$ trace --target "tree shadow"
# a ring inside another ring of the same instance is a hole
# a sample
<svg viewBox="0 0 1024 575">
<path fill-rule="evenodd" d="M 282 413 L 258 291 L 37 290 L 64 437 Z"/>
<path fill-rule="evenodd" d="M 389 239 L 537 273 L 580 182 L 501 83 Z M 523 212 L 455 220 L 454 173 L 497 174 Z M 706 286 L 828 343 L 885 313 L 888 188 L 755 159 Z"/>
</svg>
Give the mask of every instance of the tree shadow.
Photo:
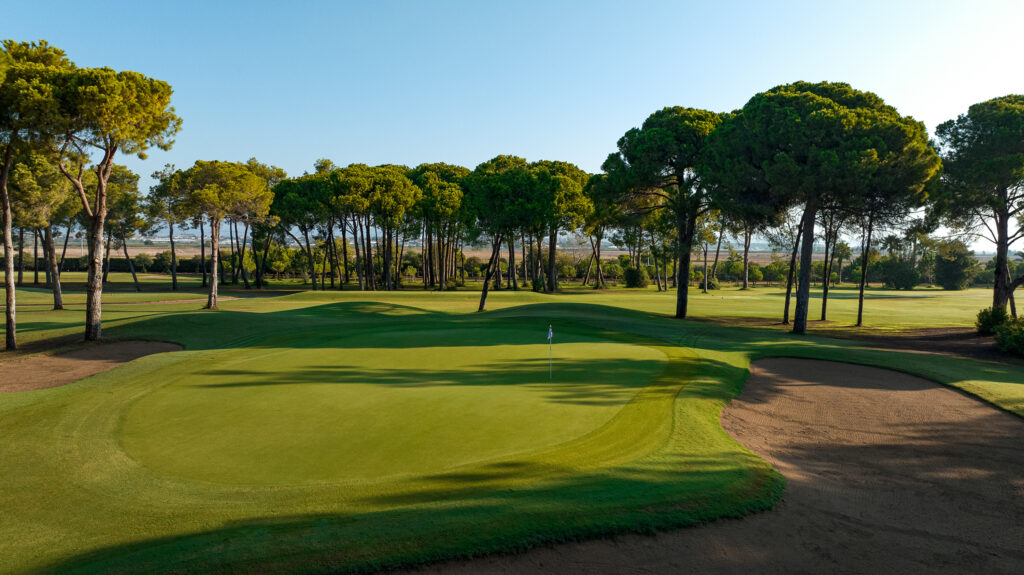
<svg viewBox="0 0 1024 575">
<path fill-rule="evenodd" d="M 738 517 L 768 508 L 781 491 L 781 481 L 773 474 L 736 465 L 735 454 L 712 454 L 669 469 L 627 469 L 585 474 L 551 467 L 538 471 L 516 461 L 493 466 L 481 476 L 450 474 L 433 478 L 442 485 L 435 490 L 409 494 L 382 495 L 374 503 L 397 507 L 370 513 L 346 512 L 276 516 L 269 514 L 226 520 L 221 527 L 203 532 L 127 542 L 79 554 L 36 570 L 40 573 L 134 573 L 172 570 L 179 573 L 242 572 L 366 573 L 444 559 L 519 551 L 539 545 L 632 532 L 639 533 L 702 524 L 719 517 Z M 544 474 L 540 486 L 524 487 L 520 479 L 535 471 Z"/>
</svg>

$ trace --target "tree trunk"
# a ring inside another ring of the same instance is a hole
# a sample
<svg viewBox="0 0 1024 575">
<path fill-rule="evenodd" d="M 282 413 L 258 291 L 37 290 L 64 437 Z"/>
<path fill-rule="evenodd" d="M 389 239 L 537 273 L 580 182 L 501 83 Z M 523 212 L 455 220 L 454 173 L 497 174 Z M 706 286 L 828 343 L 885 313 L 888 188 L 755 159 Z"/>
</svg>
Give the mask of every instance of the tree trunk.
<svg viewBox="0 0 1024 575">
<path fill-rule="evenodd" d="M 367 217 L 362 235 L 364 244 L 363 249 L 364 253 L 365 267 L 366 289 L 372 291 L 376 290 L 376 280 L 375 267 L 373 259 L 374 258 L 370 236 L 370 229 L 369 218 Z"/>
<path fill-rule="evenodd" d="M 711 272 L 713 277 L 717 279 L 717 270 L 719 259 L 722 240 L 726 232 L 724 222 L 720 217 L 719 221 L 720 229 L 717 241 L 714 259 Z"/>
<path fill-rule="evenodd" d="M 0 167 L 0 208 L 2 212 L 3 236 L 5 283 L 5 350 L 10 351 L 17 350 L 16 329 L 16 292 L 14 268 L 14 254 L 12 220 L 12 211 L 8 187 L 8 179 L 11 166 L 13 162 L 13 148 L 9 142 L 6 147 L 3 163 Z"/>
<path fill-rule="evenodd" d="M 330 273 L 331 277 L 331 288 L 341 289 L 342 275 L 339 271 L 340 263 L 337 251 L 337 242 L 333 232 L 334 222 L 333 218 L 329 221 L 328 234 L 328 240 L 330 249 L 331 259 Z"/>
<path fill-rule="evenodd" d="M 498 252 L 498 259 L 495 263 L 495 290 L 502 290 L 502 253 L 500 249 Z"/>
<path fill-rule="evenodd" d="M 821 311 L 821 321 L 827 321 L 827 308 L 831 269 L 831 261 L 834 254 L 835 240 L 827 227 L 826 227 L 825 242 L 825 249 L 823 271 L 822 302 Z"/>
<path fill-rule="evenodd" d="M 264 239 L 265 243 L 263 253 L 259 265 L 257 279 L 257 289 L 262 289 L 265 284 L 265 277 L 269 255 L 269 251 L 272 240 L 271 236 L 268 231 Z"/>
<path fill-rule="evenodd" d="M 347 250 L 348 246 L 346 225 L 347 227 L 346 218 L 342 217 L 341 222 L 342 244 L 343 281 L 343 285 L 350 283 L 350 277 L 349 264 Z M 339 285 L 339 289 L 341 289 L 342 285 Z"/>
<path fill-rule="evenodd" d="M 44 231 L 45 251 L 47 255 L 47 265 L 50 277 L 50 285 L 52 290 L 54 303 L 53 310 L 63 310 L 62 290 L 56 256 L 51 225 L 47 225 Z"/>
<path fill-rule="evenodd" d="M 237 221 L 229 220 L 228 224 L 229 230 L 229 247 L 231 270 L 231 282 L 234 286 L 238 283 L 239 269 L 241 267 L 240 262 L 238 243 L 237 225 Z"/>
<path fill-rule="evenodd" d="M 315 265 L 315 260 L 312 252 L 311 245 L 307 229 L 302 228 L 303 235 L 305 242 L 305 249 L 308 261 L 310 277 L 310 281 L 312 282 L 312 291 L 316 291 L 317 287 Z"/>
<path fill-rule="evenodd" d="M 353 237 L 355 246 L 356 262 L 356 272 L 359 289 L 362 292 L 365 288 L 364 281 L 365 265 L 364 261 L 365 257 L 361 254 L 362 250 L 360 235 L 361 235 L 361 227 L 356 216 L 353 216 Z"/>
<path fill-rule="evenodd" d="M 488 288 L 494 268 L 499 264 L 501 241 L 501 235 L 497 235 L 492 250 L 492 254 L 489 260 L 484 279 L 478 311 L 485 311 L 486 301 L 488 293 Z"/>
<path fill-rule="evenodd" d="M 557 228 L 553 227 L 550 232 L 548 249 L 549 253 L 549 259 L 548 288 L 550 293 L 554 293 L 557 289 L 557 280 L 558 276 L 556 260 L 557 234 Z"/>
<path fill-rule="evenodd" d="M 86 311 L 85 340 L 90 341 L 100 340 L 101 335 L 102 289 L 104 272 L 103 268 L 104 254 L 104 243 L 103 238 L 106 213 L 105 207 L 100 213 L 94 213 L 90 220 L 88 235 L 89 252 Z"/>
<path fill-rule="evenodd" d="M 518 282 L 515 258 L 514 239 L 514 235 L 510 235 L 511 239 L 508 244 L 509 260 L 508 267 L 510 280 L 512 284 L 512 288 L 514 291 L 518 291 Z"/>
<path fill-rule="evenodd" d="M 695 231 L 697 214 L 694 210 L 694 213 L 690 214 L 684 222 L 677 222 L 677 229 L 679 250 L 681 258 L 680 266 L 687 274 L 690 267 L 690 262 L 692 247 L 692 242 Z M 688 309 L 688 290 L 689 284 L 687 275 L 687 281 L 679 281 L 677 289 L 677 296 L 675 317 L 679 319 L 683 319 L 687 317 Z"/>
<path fill-rule="evenodd" d="M 106 283 L 108 280 L 108 276 L 110 271 L 112 251 L 111 246 L 112 236 L 111 232 L 107 231 L 106 248 L 106 252 L 105 265 L 102 276 L 101 283 Z"/>
<path fill-rule="evenodd" d="M 794 282 L 798 252 L 803 233 L 803 228 L 798 228 L 791 255 L 788 273 L 782 325 L 789 325 L 790 309 L 792 289 Z"/>
<path fill-rule="evenodd" d="M 708 293 L 709 279 L 708 257 L 709 247 L 708 243 L 706 241 L 702 243 L 703 257 L 703 284 L 704 282 L 702 293 Z"/>
<path fill-rule="evenodd" d="M 39 233 L 38 229 L 34 229 L 33 232 L 33 285 L 38 285 L 39 283 L 38 247 L 39 241 Z"/>
<path fill-rule="evenodd" d="M 174 239 L 174 221 L 169 219 L 168 221 L 169 229 L 169 241 L 171 249 L 171 270 L 170 268 L 172 279 L 172 291 L 178 291 L 177 272 L 177 268 L 176 249 Z"/>
<path fill-rule="evenodd" d="M 813 203 L 807 203 L 802 224 L 803 228 L 803 242 L 801 246 L 801 266 L 796 301 L 793 334 L 806 334 L 809 308 L 810 282 L 814 242 L 814 233 L 817 210 L 817 206 Z"/>
<path fill-rule="evenodd" d="M 126 234 L 122 231 L 122 238 L 121 242 L 126 261 L 133 279 L 134 286 L 137 292 L 142 292 L 133 263 L 128 253 L 127 246 Z"/>
<path fill-rule="evenodd" d="M 239 251 L 239 268 L 241 277 L 242 277 L 245 289 L 251 289 L 247 270 L 245 269 L 244 258 L 246 247 L 248 240 L 249 223 L 247 222 L 243 224 L 243 234 Z"/>
<path fill-rule="evenodd" d="M 68 228 L 65 235 L 65 239 L 63 243 L 63 247 L 61 256 L 58 268 L 58 277 L 63 270 L 63 265 L 65 258 L 69 239 L 72 229 L 73 224 L 69 223 Z"/>
<path fill-rule="evenodd" d="M 527 247 L 526 236 L 522 232 L 520 235 L 520 250 L 523 274 L 523 279 L 524 283 L 529 284 L 532 280 L 530 275 L 526 247 Z"/>
<path fill-rule="evenodd" d="M 200 219 L 201 245 L 201 257 L 202 287 L 206 287 L 208 283 L 207 278 L 207 272 L 205 248 L 205 223 Z"/>
<path fill-rule="evenodd" d="M 862 261 L 861 278 L 859 290 L 857 319 L 856 326 L 859 327 L 863 325 L 863 313 L 865 290 L 868 279 L 868 271 L 870 263 L 871 238 L 873 225 L 873 218 L 869 216 L 865 241 L 865 246 L 861 256 Z"/>
<path fill-rule="evenodd" d="M 1008 270 L 1008 229 L 1010 217 L 1005 208 L 995 215 L 997 233 L 993 299 L 993 307 L 1007 307 L 1010 291 L 1009 287 L 1010 281 Z M 1004 199 L 1003 205 L 1006 205 L 1005 199 L 1006 195 L 1005 189 L 1000 191 Z"/>
<path fill-rule="evenodd" d="M 17 285 L 23 285 L 23 278 L 25 265 L 24 260 L 25 253 L 24 240 L 24 228 L 19 226 L 19 247 L 18 254 L 19 266 L 17 280 Z"/>
<path fill-rule="evenodd" d="M 326 274 L 327 274 L 330 256 L 330 252 L 329 248 L 325 243 L 324 249 L 323 260 L 322 260 L 320 276 L 321 282 L 321 291 L 326 291 Z"/>
<path fill-rule="evenodd" d="M 220 261 L 219 246 L 219 232 L 220 220 L 215 220 L 211 219 L 210 223 L 211 231 L 211 266 L 208 299 L 206 307 L 208 309 L 214 310 L 218 309 L 218 273 Z"/>
<path fill-rule="evenodd" d="M 44 279 L 44 286 L 52 290 L 51 277 L 51 270 L 49 266 L 50 257 L 50 253 L 48 250 L 45 228 L 40 230 L 40 233 L 42 237 L 43 261 L 43 269 L 45 274 Z M 49 224 L 47 224 L 47 228 L 50 228 Z"/>
<path fill-rule="evenodd" d="M 752 231 L 749 227 L 744 230 L 743 265 L 743 276 L 742 289 L 745 290 L 749 288 L 749 283 L 748 279 L 749 275 L 749 253 L 752 236 Z"/>
</svg>

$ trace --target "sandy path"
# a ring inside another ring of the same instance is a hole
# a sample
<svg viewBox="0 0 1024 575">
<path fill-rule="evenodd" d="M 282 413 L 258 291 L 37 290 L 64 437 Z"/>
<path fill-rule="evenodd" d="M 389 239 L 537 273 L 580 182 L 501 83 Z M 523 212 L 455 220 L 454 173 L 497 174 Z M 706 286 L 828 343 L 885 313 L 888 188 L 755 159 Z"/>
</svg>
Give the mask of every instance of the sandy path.
<svg viewBox="0 0 1024 575">
<path fill-rule="evenodd" d="M 151 354 L 181 350 L 181 346 L 165 342 L 139 341 L 123 341 L 94 344 L 61 355 L 36 355 L 0 362 L 0 394 L 49 388 L 67 384 L 113 368 L 123 363 Z"/>
<path fill-rule="evenodd" d="M 952 390 L 903 374 L 874 368 L 811 360 L 769 359 L 757 363 L 741 397 L 733 401 L 722 415 L 722 425 L 731 435 L 776 467 L 789 481 L 783 501 L 772 511 L 740 520 L 728 520 L 651 537 L 633 536 L 539 549 L 524 554 L 442 564 L 422 569 L 421 573 L 839 573 L 1021 573 L 1024 562 L 1024 421 Z"/>
</svg>

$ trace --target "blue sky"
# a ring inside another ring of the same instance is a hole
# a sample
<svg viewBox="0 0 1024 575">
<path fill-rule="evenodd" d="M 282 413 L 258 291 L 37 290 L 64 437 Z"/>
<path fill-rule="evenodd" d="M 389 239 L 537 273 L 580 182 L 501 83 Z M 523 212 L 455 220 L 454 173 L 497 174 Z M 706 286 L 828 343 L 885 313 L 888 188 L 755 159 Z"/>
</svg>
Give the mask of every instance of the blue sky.
<svg viewBox="0 0 1024 575">
<path fill-rule="evenodd" d="M 0 21 L 0 36 L 22 40 L 44 38 L 67 51 L 78 65 L 131 69 L 170 82 L 183 127 L 172 152 L 153 152 L 148 160 L 120 159 L 145 177 L 168 161 L 184 168 L 197 159 L 244 160 L 253 156 L 299 175 L 319 157 L 329 157 L 339 164 L 449 162 L 471 167 L 499 153 L 570 161 L 595 172 L 622 133 L 662 106 L 681 105 L 724 111 L 738 108 L 754 93 L 794 80 L 850 82 L 855 88 L 876 92 L 899 109 L 933 127 L 979 101 L 1024 90 L 1020 25 L 1024 20 L 1024 2 L 604 2 L 412 2 L 104 2 L 103 7 L 77 2 L 36 2 L 8 1 Z"/>
</svg>

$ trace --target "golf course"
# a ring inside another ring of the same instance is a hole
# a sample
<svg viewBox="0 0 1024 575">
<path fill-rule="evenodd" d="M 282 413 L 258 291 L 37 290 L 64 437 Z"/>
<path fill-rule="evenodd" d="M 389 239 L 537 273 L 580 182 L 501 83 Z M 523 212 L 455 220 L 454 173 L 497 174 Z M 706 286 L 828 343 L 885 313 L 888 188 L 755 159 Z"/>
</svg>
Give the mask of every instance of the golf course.
<svg viewBox="0 0 1024 575">
<path fill-rule="evenodd" d="M 106 3 L 99 7 L 54 0 L 10 3 L 0 19 L 0 502 L 0 575 L 715 575 L 1024 573 L 1024 313 L 1015 300 L 1024 283 L 1024 79 L 1018 70 L 1024 3 L 982 0 L 965 5 L 803 3 L 446 1 Z"/>
<path fill-rule="evenodd" d="M 729 326 L 728 313 L 772 314 L 783 294 L 776 288 L 694 295 L 697 321 L 671 320 L 673 296 L 656 292 L 572 290 L 552 296 L 529 292 L 495 291 L 489 313 L 475 313 L 477 292 L 334 292 L 230 293 L 218 311 L 203 310 L 184 293 L 163 291 L 156 276 L 143 294 L 116 289 L 130 278 L 114 276 L 107 293 L 105 347 L 139 341 L 177 344 L 67 385 L 0 395 L 0 504 L 6 512 L 0 530 L 3 572 L 73 573 L 202 572 L 365 572 L 623 533 L 647 533 L 761 512 L 775 506 L 786 489 L 785 477 L 723 430 L 718 416 L 743 389 L 751 361 L 769 357 L 813 358 L 886 367 L 967 392 L 986 410 L 1024 415 L 1024 366 L 943 355 L 890 351 L 844 339 L 794 336 L 779 329 Z M 65 335 L 81 329 L 82 314 L 73 292 L 63 313 L 31 305 L 47 292 L 25 289 L 19 327 L 27 339 L 67 341 L 56 353 L 29 349 L 1 363 L 39 371 L 65 354 L 86 349 Z M 940 310 L 940 325 L 969 324 L 980 293 L 919 292 L 914 298 L 876 290 L 869 301 L 886 334 L 924 307 Z M 840 316 L 856 303 L 839 298 L 833 303 Z"/>
</svg>

